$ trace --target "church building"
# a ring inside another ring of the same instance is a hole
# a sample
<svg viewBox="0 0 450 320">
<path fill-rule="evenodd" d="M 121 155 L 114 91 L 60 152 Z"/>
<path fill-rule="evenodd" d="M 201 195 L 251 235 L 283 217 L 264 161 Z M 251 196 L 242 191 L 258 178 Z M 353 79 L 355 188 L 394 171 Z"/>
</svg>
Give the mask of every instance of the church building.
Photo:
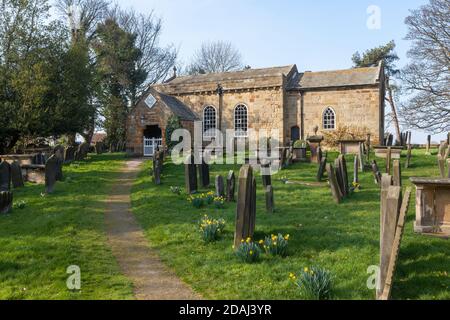
<svg viewBox="0 0 450 320">
<path fill-rule="evenodd" d="M 259 69 L 250 69 L 241 71 L 176 77 L 176 74 L 164 83 L 151 86 L 129 114 L 127 122 L 127 152 L 134 155 L 151 156 L 157 146 L 166 142 L 165 130 L 169 119 L 174 115 L 178 117 L 183 127 L 193 132 L 194 121 L 202 121 L 204 133 L 209 129 L 216 128 L 225 133 L 225 129 L 234 129 L 236 137 L 246 137 L 249 129 L 280 129 L 280 144 L 305 138 L 313 134 L 315 125 L 319 127 L 318 135 L 345 126 L 364 128 L 369 129 L 374 145 L 383 140 L 384 132 L 385 92 L 384 69 L 381 63 L 378 67 L 358 68 L 343 70 L 315 72 L 299 72 L 296 65 Z"/>
</svg>

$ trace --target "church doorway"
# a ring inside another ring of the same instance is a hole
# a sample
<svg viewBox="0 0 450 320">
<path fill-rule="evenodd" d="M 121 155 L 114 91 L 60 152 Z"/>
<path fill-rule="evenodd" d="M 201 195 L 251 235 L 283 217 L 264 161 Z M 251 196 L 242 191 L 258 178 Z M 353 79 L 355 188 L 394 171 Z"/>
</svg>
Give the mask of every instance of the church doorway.
<svg viewBox="0 0 450 320">
<path fill-rule="evenodd" d="M 143 144 L 144 148 L 143 152 L 144 156 L 153 156 L 158 147 L 162 144 L 162 132 L 161 127 L 160 129 L 158 125 L 153 125 L 151 126 L 147 126 L 144 132 L 143 136 L 144 142 Z"/>
</svg>

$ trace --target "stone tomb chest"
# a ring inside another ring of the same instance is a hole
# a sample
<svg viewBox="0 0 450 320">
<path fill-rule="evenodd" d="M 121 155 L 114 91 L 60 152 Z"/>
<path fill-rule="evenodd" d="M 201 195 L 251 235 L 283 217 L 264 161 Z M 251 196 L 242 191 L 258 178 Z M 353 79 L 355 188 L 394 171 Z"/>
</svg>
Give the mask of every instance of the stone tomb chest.
<svg viewBox="0 0 450 320">
<path fill-rule="evenodd" d="M 360 144 L 366 142 L 366 140 L 340 140 L 338 141 L 340 148 L 339 146 L 340 153 L 344 155 L 349 154 L 359 154 L 360 150 Z"/>
<path fill-rule="evenodd" d="M 450 179 L 428 178 L 418 178 L 414 177 L 410 179 L 412 183 L 416 185 L 416 211 L 415 232 L 420 233 L 438 234 L 439 235 L 450 236 Z"/>
<path fill-rule="evenodd" d="M 375 152 L 375 156 L 381 158 L 386 158 L 390 147 L 391 153 L 391 159 L 400 159 L 401 157 L 401 153 L 403 149 L 403 147 L 391 147 L 379 146 L 375 146 L 374 148 Z"/>
</svg>

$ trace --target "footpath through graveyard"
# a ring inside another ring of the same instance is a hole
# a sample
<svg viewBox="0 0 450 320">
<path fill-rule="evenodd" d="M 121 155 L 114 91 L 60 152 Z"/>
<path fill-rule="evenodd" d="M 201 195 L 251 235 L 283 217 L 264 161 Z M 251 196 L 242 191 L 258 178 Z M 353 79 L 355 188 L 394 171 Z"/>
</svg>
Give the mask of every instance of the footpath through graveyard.
<svg viewBox="0 0 450 320">
<path fill-rule="evenodd" d="M 132 185 L 139 172 L 143 160 L 135 160 L 127 161 L 118 179 L 115 183 L 107 200 L 107 206 L 105 216 L 106 229 L 109 243 L 116 258 L 123 274 L 129 278 L 132 282 L 134 287 L 134 295 L 136 299 L 143 300 L 167 300 L 172 299 L 177 300 L 196 299 L 200 298 L 190 287 L 183 282 L 162 263 L 157 252 L 149 247 L 149 243 L 131 211 L 131 199 L 130 195 Z"/>
</svg>

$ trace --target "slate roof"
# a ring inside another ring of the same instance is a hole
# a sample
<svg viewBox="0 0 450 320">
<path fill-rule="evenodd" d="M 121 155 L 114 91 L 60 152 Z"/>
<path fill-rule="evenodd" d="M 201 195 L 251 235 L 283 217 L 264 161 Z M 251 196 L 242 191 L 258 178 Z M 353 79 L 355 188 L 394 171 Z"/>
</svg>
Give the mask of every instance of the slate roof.
<svg viewBox="0 0 450 320">
<path fill-rule="evenodd" d="M 154 89 L 150 89 L 149 95 L 151 93 L 154 97 L 165 105 L 177 116 L 182 120 L 193 121 L 198 120 L 197 115 L 187 106 L 182 102 L 176 98 L 172 96 L 165 94 L 159 92 Z"/>
<path fill-rule="evenodd" d="M 300 73 L 290 79 L 287 88 L 289 90 L 314 89 L 315 88 L 340 87 L 350 86 L 373 85 L 378 84 L 381 70 L 381 66 L 375 67 L 357 68 L 341 70 L 314 72 L 308 72 Z"/>
<path fill-rule="evenodd" d="M 290 66 L 273 67 L 269 68 L 253 69 L 238 71 L 218 73 L 203 74 L 199 75 L 185 76 L 181 76 L 174 79 L 166 83 L 172 85 L 188 84 L 201 83 L 207 83 L 212 82 L 216 83 L 226 81 L 231 81 L 251 79 L 255 79 L 269 77 L 280 77 L 284 75 L 288 75 L 295 65 L 288 65 Z"/>
</svg>

